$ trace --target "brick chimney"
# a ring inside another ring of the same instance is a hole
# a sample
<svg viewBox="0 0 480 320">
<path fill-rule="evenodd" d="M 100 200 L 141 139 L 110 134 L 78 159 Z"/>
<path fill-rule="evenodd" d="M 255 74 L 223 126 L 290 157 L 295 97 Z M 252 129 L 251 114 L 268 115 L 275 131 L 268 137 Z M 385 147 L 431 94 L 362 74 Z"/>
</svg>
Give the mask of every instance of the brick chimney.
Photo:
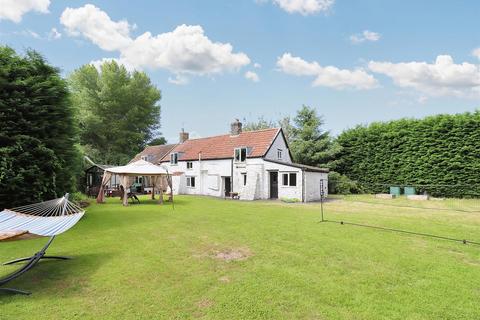
<svg viewBox="0 0 480 320">
<path fill-rule="evenodd" d="M 184 131 L 183 127 L 182 130 L 179 134 L 179 143 L 183 143 L 187 140 L 189 139 L 189 133 Z"/>
<path fill-rule="evenodd" d="M 242 131 L 242 123 L 238 120 L 240 119 L 234 119 L 236 120 L 232 123 L 231 124 L 231 135 L 239 135 Z"/>
</svg>

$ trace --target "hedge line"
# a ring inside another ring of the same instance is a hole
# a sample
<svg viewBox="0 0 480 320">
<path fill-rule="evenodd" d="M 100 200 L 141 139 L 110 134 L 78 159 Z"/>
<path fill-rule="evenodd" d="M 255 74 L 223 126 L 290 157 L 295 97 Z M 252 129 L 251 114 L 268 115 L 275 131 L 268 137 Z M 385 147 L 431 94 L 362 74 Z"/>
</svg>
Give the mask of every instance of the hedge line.
<svg viewBox="0 0 480 320">
<path fill-rule="evenodd" d="M 422 119 L 404 119 L 382 123 L 373 123 L 368 126 L 359 126 L 345 131 L 338 137 L 338 141 L 343 148 L 340 157 L 340 164 L 336 170 L 359 182 L 370 191 L 375 192 L 385 191 L 387 185 L 423 185 L 419 191 L 425 191 L 434 196 L 463 197 L 480 196 L 480 110 L 473 113 L 466 113 L 454 115 L 442 115 L 432 116 Z"/>
</svg>

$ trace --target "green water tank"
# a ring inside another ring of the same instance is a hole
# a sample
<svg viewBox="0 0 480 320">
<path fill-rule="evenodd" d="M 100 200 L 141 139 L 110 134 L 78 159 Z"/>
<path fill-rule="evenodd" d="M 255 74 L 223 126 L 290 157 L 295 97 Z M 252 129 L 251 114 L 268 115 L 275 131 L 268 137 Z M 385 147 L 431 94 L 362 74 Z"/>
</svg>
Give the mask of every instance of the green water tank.
<svg viewBox="0 0 480 320">
<path fill-rule="evenodd" d="M 416 194 L 416 190 L 415 187 L 405 187 L 404 190 L 405 195 L 414 195 Z"/>
<path fill-rule="evenodd" d="M 401 191 L 400 187 L 395 186 L 391 186 L 390 189 L 390 194 L 397 196 L 400 196 L 401 195 Z"/>
</svg>

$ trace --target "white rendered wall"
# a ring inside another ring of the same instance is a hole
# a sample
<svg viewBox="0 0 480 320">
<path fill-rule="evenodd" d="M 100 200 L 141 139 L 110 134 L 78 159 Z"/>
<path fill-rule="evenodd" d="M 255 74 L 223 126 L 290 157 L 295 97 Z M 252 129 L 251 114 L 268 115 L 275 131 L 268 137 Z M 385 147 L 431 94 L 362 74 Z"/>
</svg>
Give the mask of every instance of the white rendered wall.
<svg viewBox="0 0 480 320">
<path fill-rule="evenodd" d="M 175 165 L 168 162 L 161 164 L 167 167 L 170 173 L 184 173 L 178 177 L 180 181 L 178 189 L 181 194 L 206 195 L 215 196 L 219 197 L 223 196 L 222 180 L 222 176 L 231 176 L 231 159 L 221 159 L 219 160 L 198 160 L 192 161 L 192 168 L 187 170 L 187 161 L 180 161 Z M 195 177 L 195 187 L 190 187 L 186 185 L 187 177 Z M 219 183 L 212 183 L 216 181 Z M 174 185 L 174 192 L 176 191 Z"/>
<path fill-rule="evenodd" d="M 258 161 L 254 159 L 249 159 L 251 160 L 247 160 L 247 163 L 244 169 L 240 170 L 237 176 L 239 179 L 238 185 L 240 190 L 239 194 L 241 200 L 249 200 L 262 199 L 262 190 L 263 182 L 264 166 L 263 161 Z M 246 173 L 247 180 L 247 184 L 243 186 L 243 175 L 240 173 Z"/>
<path fill-rule="evenodd" d="M 185 187 L 184 182 L 185 184 L 184 176 L 182 175 L 180 176 L 172 176 L 172 181 L 173 193 L 174 195 L 183 194 L 185 193 Z"/>
<path fill-rule="evenodd" d="M 318 201 L 320 198 L 320 180 L 324 179 L 325 196 L 328 192 L 328 174 L 317 172 L 303 172 L 302 169 L 284 164 L 282 164 L 265 161 L 261 158 L 247 158 L 246 163 L 233 163 L 233 168 L 231 159 L 192 161 L 193 165 L 193 169 L 187 169 L 186 165 L 186 161 L 179 161 L 177 165 L 172 165 L 169 163 L 162 163 L 168 168 L 170 173 L 182 173 L 181 175 L 173 176 L 173 188 L 174 194 L 208 195 L 218 197 L 224 197 L 224 189 L 222 177 L 228 177 L 232 176 L 233 192 L 237 192 L 242 200 L 269 199 L 270 193 L 270 171 L 278 171 L 278 197 L 302 200 L 305 195 L 304 201 Z M 296 173 L 296 186 L 282 186 L 283 178 L 282 173 Z M 195 176 L 195 187 L 186 187 L 186 180 L 188 176 Z M 243 174 L 247 173 L 247 184 L 243 186 Z M 279 135 L 281 141 L 283 141 L 282 135 Z"/>
<path fill-rule="evenodd" d="M 305 172 L 305 198 L 306 202 L 315 201 L 320 201 L 320 181 L 323 180 L 324 196 L 326 197 L 328 194 L 328 174 L 319 172 Z"/>
<path fill-rule="evenodd" d="M 263 184 L 263 199 L 268 199 L 270 186 L 269 173 L 271 171 L 278 171 L 278 195 L 279 199 L 282 198 L 298 199 L 298 200 L 302 201 L 302 170 L 299 168 L 267 161 L 264 161 L 265 165 L 265 178 Z M 296 182 L 296 186 L 282 186 L 282 173 L 297 173 Z"/>
</svg>

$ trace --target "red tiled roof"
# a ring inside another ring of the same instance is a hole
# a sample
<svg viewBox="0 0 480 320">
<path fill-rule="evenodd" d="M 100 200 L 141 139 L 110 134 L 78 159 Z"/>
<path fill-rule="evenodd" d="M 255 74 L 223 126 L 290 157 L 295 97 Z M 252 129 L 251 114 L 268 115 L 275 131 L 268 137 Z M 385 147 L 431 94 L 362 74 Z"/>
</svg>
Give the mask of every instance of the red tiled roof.
<svg viewBox="0 0 480 320">
<path fill-rule="evenodd" d="M 161 162 L 170 161 L 169 154 L 175 152 L 179 152 L 179 161 L 192 160 L 198 160 L 200 152 L 201 154 L 201 159 L 218 159 L 233 158 L 234 148 L 245 147 L 250 148 L 247 158 L 260 157 L 264 156 L 281 128 L 272 128 L 263 130 L 242 132 L 238 135 L 234 136 L 228 134 L 224 135 L 188 140 L 181 144 L 179 144 L 164 157 Z"/>
<path fill-rule="evenodd" d="M 159 163 L 161 159 L 171 151 L 175 146 L 175 144 L 168 144 L 166 145 L 147 146 L 142 152 L 141 152 L 136 155 L 129 163 L 131 163 L 135 161 L 140 160 L 142 156 L 149 156 L 151 157 L 147 160 L 150 162 L 155 163 L 153 164 Z"/>
</svg>

